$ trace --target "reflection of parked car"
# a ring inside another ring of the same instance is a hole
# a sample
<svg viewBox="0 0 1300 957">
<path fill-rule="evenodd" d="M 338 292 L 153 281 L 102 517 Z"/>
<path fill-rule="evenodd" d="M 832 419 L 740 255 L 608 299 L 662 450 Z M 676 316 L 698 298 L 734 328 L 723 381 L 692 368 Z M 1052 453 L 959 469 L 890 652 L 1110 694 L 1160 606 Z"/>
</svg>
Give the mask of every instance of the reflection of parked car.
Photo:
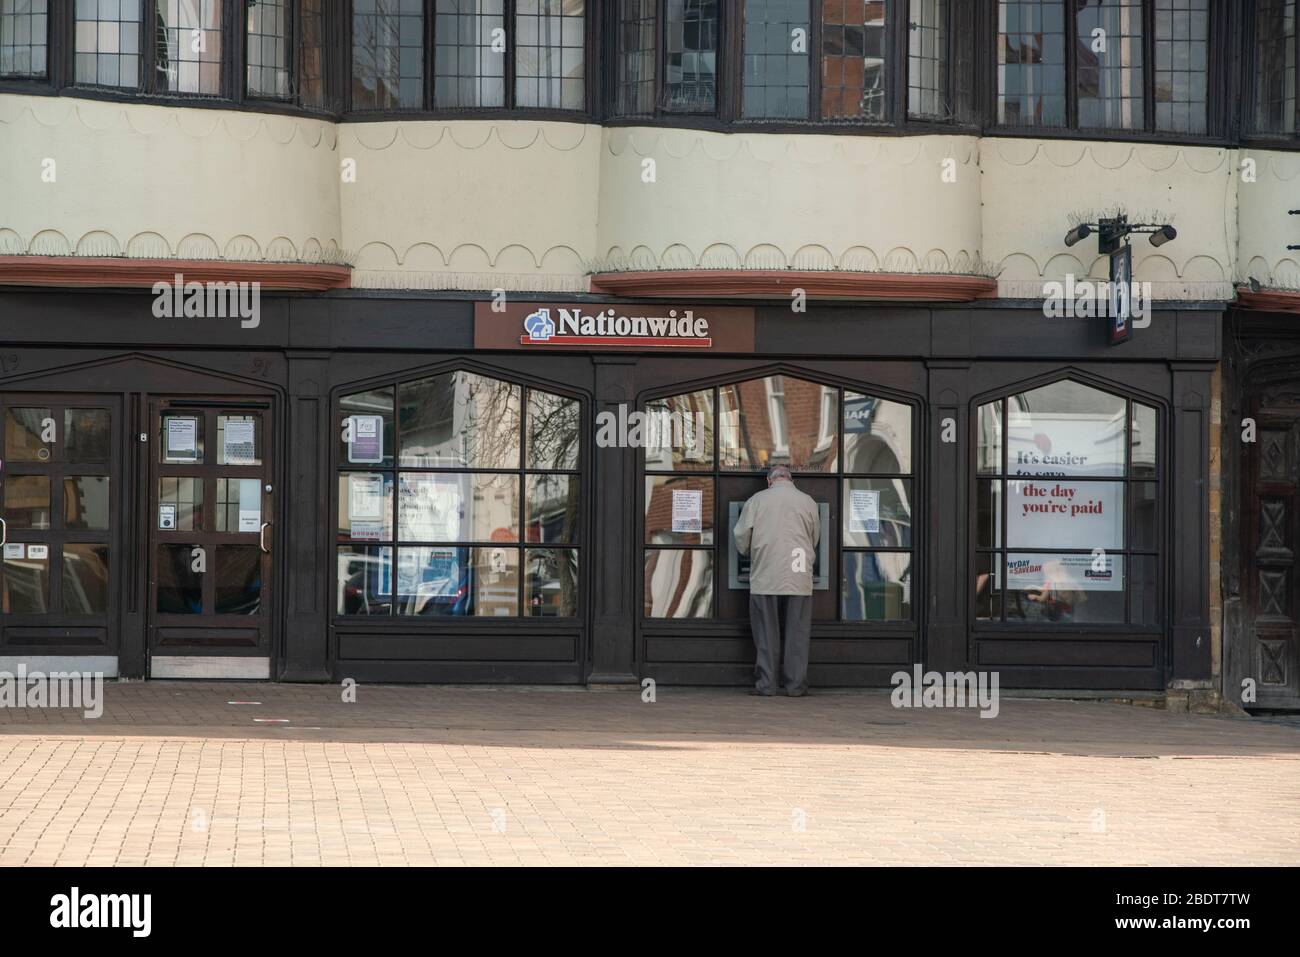
<svg viewBox="0 0 1300 957">
<path fill-rule="evenodd" d="M 365 556 L 354 555 L 346 557 L 346 574 L 338 576 L 343 583 L 340 613 L 351 615 L 360 614 L 388 614 L 392 607 L 391 568 L 388 562 L 377 556 Z"/>
<path fill-rule="evenodd" d="M 416 569 L 411 578 L 401 575 L 403 612 L 421 615 L 466 615 L 472 613 L 472 569 L 469 564 L 469 548 L 436 548 L 428 550 L 428 558 L 423 567 Z"/>
</svg>

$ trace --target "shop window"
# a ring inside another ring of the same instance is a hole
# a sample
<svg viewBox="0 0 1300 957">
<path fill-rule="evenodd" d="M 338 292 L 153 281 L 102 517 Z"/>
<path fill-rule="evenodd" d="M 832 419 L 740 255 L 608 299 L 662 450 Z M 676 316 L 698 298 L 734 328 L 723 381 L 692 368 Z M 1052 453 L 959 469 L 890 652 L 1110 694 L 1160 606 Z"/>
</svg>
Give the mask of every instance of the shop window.
<svg viewBox="0 0 1300 957">
<path fill-rule="evenodd" d="M 999 0 L 997 46 L 997 122 L 1010 127 L 1130 130 L 1199 135 L 1208 133 L 1209 0 Z"/>
<path fill-rule="evenodd" d="M 653 619 L 737 617 L 735 595 L 744 588 L 732 582 L 730 529 L 734 507 L 762 487 L 762 475 L 773 465 L 787 465 L 795 474 L 796 483 L 815 497 L 839 523 L 826 526 L 827 567 L 815 569 L 823 580 L 823 620 L 905 622 L 913 619 L 914 542 L 912 532 L 914 505 L 913 454 L 914 406 L 865 393 L 780 374 L 647 400 L 643 527 L 643 615 Z"/>
<path fill-rule="evenodd" d="M 39 78 L 47 75 L 48 0 L 0 0 L 0 78 Z"/>
<path fill-rule="evenodd" d="M 975 604 L 977 620 L 1049 627 L 1060 624 L 1158 625 L 1159 492 L 1158 415 L 1156 408 L 1067 379 L 979 406 L 976 419 Z"/>
<path fill-rule="evenodd" d="M 453 371 L 345 395 L 338 402 L 337 615 L 573 617 L 579 613 L 581 411 L 576 399 L 464 371 Z"/>
</svg>

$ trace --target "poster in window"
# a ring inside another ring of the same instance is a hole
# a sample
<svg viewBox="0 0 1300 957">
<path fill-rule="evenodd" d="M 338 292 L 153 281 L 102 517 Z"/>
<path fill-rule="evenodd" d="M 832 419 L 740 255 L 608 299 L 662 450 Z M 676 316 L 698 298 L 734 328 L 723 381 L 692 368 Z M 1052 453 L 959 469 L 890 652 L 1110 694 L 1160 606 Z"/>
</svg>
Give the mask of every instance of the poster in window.
<svg viewBox="0 0 1300 957">
<path fill-rule="evenodd" d="M 255 438 L 255 422 L 251 420 L 227 420 L 224 425 L 223 434 L 223 463 L 229 465 L 249 465 L 256 464 Z"/>
<path fill-rule="evenodd" d="M 464 516 L 464 495 L 462 484 L 469 480 L 469 476 L 401 473 L 400 479 L 398 516 L 401 539 L 407 541 L 431 541 L 454 542 L 463 539 L 461 532 Z"/>
<path fill-rule="evenodd" d="M 384 536 L 384 475 L 375 473 L 348 475 L 348 490 L 349 534 L 353 540 L 381 540 Z"/>
<path fill-rule="evenodd" d="M 259 479 L 240 479 L 239 483 L 238 496 L 238 529 L 240 533 L 256 532 L 260 531 L 261 521 L 261 493 Z"/>
<path fill-rule="evenodd" d="M 198 462 L 197 440 L 198 430 L 198 418 L 194 416 L 170 416 L 166 418 L 165 440 L 165 462 Z"/>
<path fill-rule="evenodd" d="M 677 533 L 700 533 L 702 529 L 702 490 L 692 490 L 674 489 L 672 499 L 672 532 Z"/>
<path fill-rule="evenodd" d="M 1008 554 L 1007 559 L 1007 576 L 1009 590 L 1022 590 L 1040 593 L 1044 600 L 1065 600 L 1070 592 L 1091 591 L 1123 591 L 1123 557 L 1099 551 L 1093 554 Z"/>
<path fill-rule="evenodd" d="M 850 493 L 850 532 L 875 534 L 880 532 L 880 490 L 852 489 Z"/>
<path fill-rule="evenodd" d="M 379 415 L 354 415 L 349 417 L 348 462 L 358 464 L 378 464 L 383 462 L 383 417 Z"/>
</svg>

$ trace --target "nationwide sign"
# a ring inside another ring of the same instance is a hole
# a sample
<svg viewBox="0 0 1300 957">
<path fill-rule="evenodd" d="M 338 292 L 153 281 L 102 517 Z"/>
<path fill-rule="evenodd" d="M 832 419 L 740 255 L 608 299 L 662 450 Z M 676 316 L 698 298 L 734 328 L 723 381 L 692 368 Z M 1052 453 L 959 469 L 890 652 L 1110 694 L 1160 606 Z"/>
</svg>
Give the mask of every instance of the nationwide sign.
<svg viewBox="0 0 1300 957">
<path fill-rule="evenodd" d="M 507 303 L 475 303 L 475 347 L 480 349 L 589 350 L 728 352 L 752 352 L 754 347 L 754 310 L 746 307 L 682 306 L 669 304 Z"/>
</svg>

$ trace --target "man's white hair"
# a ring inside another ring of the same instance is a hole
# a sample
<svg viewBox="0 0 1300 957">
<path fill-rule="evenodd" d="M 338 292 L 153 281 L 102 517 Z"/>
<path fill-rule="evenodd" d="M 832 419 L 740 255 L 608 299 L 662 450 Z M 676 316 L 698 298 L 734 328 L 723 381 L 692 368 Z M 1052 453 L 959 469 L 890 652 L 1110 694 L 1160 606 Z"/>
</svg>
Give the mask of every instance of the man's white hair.
<svg viewBox="0 0 1300 957">
<path fill-rule="evenodd" d="M 768 479 L 770 482 L 781 481 L 792 481 L 792 474 L 788 466 L 784 465 L 778 465 L 771 468 L 768 473 Z"/>
</svg>

